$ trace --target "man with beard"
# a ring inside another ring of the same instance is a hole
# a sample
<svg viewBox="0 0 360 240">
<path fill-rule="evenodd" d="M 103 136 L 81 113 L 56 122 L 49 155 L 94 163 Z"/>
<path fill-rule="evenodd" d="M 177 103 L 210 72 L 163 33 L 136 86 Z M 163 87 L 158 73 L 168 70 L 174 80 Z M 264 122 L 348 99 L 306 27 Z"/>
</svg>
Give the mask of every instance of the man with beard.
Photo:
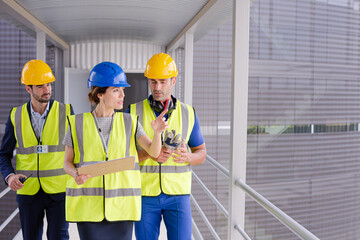
<svg viewBox="0 0 360 240">
<path fill-rule="evenodd" d="M 12 190 L 17 192 L 17 199 L 20 215 L 23 239 L 40 240 L 43 234 L 43 221 L 45 212 L 48 223 L 47 239 L 51 240 L 60 239 L 69 239 L 68 224 L 65 220 L 65 188 L 68 177 L 63 168 L 64 154 L 65 147 L 62 142 L 68 126 L 67 116 L 74 113 L 70 104 L 63 104 L 51 99 L 51 82 L 56 80 L 49 66 L 41 60 L 31 60 L 25 64 L 21 76 L 21 83 L 25 85 L 25 89 L 30 95 L 30 101 L 21 106 L 12 108 L 6 126 L 0 150 L 0 163 L 1 173 L 5 181 Z M 11 161 L 14 149 L 16 149 L 16 172 L 13 167 Z"/>
<path fill-rule="evenodd" d="M 179 101 L 171 94 L 171 88 L 175 85 L 178 72 L 174 60 L 167 54 L 163 53 L 159 53 L 150 58 L 145 69 L 145 77 L 147 77 L 152 94 L 146 99 L 135 104 L 130 105 L 130 113 L 135 114 L 139 116 L 139 121 L 142 125 L 147 135 L 151 138 L 153 134 L 150 123 L 165 109 L 168 110 L 165 117 L 168 122 L 169 132 L 165 133 L 163 147 L 158 158 L 153 158 L 142 150 L 138 150 L 140 170 L 141 171 L 142 213 L 140 222 L 135 222 L 135 233 L 138 240 L 158 239 L 161 219 L 163 217 L 167 230 L 167 236 L 169 240 L 190 240 L 192 223 L 190 200 L 191 186 L 191 165 L 198 165 L 204 163 L 207 152 L 204 139 L 201 133 L 199 121 L 193 107 Z M 169 136 L 171 131 L 172 137 L 166 138 Z"/>
</svg>

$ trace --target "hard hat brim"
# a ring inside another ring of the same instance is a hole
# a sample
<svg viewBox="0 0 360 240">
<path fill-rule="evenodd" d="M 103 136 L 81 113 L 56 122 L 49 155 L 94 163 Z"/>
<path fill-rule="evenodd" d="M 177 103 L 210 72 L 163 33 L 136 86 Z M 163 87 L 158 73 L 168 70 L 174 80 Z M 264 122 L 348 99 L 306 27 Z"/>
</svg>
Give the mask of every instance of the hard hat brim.
<svg viewBox="0 0 360 240">
<path fill-rule="evenodd" d="M 88 88 L 92 87 L 90 86 L 106 87 L 131 87 L 131 85 L 129 84 L 110 84 L 112 85 L 107 84 L 103 84 L 98 82 L 96 83 L 91 83 L 89 80 L 88 82 Z"/>
</svg>

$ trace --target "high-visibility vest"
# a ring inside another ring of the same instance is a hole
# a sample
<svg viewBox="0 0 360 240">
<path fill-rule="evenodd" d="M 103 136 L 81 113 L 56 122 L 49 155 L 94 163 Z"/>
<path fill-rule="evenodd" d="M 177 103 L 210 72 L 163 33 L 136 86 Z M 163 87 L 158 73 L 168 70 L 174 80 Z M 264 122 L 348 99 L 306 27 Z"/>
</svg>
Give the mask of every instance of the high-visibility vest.
<svg viewBox="0 0 360 240">
<path fill-rule="evenodd" d="M 68 104 L 65 105 L 54 100 L 45 122 L 42 133 L 41 142 L 37 138 L 33 129 L 29 115 L 28 108 L 28 103 L 18 107 L 13 108 L 10 115 L 11 121 L 14 127 L 14 133 L 16 140 L 16 173 L 28 176 L 32 174 L 31 178 L 27 179 L 24 187 L 17 191 L 18 194 L 27 195 L 34 195 L 39 191 L 40 187 L 47 193 L 51 194 L 65 192 L 66 188 L 66 183 L 69 177 L 65 172 L 63 168 L 65 146 L 62 144 L 68 125 L 65 117 L 71 114 L 71 106 Z"/>
<path fill-rule="evenodd" d="M 160 164 L 152 159 L 150 158 L 140 162 L 142 196 L 158 196 L 162 192 L 169 195 L 183 195 L 191 193 L 191 178 L 192 174 L 190 165 L 187 163 L 177 163 L 173 161 L 171 156 L 165 163 Z M 175 130 L 177 134 L 181 132 L 181 138 L 184 139 L 186 144 L 188 142 L 194 125 L 195 117 L 194 109 L 190 106 L 179 101 L 177 101 L 177 106 L 172 112 L 168 120 L 168 131 Z M 135 114 L 139 116 L 139 121 L 142 125 L 147 135 L 152 139 L 154 134 L 151 125 L 151 121 L 156 119 L 155 114 L 150 105 L 147 98 L 143 101 L 130 105 L 130 113 Z"/>
<path fill-rule="evenodd" d="M 135 169 L 89 178 L 85 184 L 81 185 L 77 185 L 74 178 L 69 179 L 67 183 L 66 196 L 66 220 L 73 222 L 101 222 L 104 218 L 110 221 L 118 221 L 122 220 L 139 221 L 141 216 L 141 189 L 140 176 L 135 139 L 135 135 L 137 127 L 137 117 L 127 113 L 117 112 L 114 114 L 108 147 L 108 160 L 132 156 L 136 156 L 136 160 Z M 90 112 L 69 117 L 71 129 L 72 138 L 74 145 L 74 161 L 75 167 L 79 167 L 100 162 L 106 161 L 106 155 L 94 118 Z"/>
</svg>

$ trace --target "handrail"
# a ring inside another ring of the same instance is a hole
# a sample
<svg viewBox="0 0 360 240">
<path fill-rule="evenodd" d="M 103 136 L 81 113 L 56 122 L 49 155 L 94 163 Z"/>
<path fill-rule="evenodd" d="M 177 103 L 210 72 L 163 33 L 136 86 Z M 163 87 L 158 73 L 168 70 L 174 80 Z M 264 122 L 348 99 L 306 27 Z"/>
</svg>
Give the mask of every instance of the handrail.
<svg viewBox="0 0 360 240">
<path fill-rule="evenodd" d="M 228 218 L 228 212 L 223 206 L 216 198 L 211 192 L 205 185 L 201 180 L 195 173 L 193 170 L 192 173 L 195 179 L 200 185 L 210 198 L 218 207 L 224 215 Z"/>
<path fill-rule="evenodd" d="M 298 223 L 281 210 L 249 186 L 246 184 L 240 179 L 236 179 L 234 184 L 242 189 L 253 199 L 261 206 L 271 214 L 277 219 L 285 226 L 298 236 L 300 239 L 307 240 L 321 240 L 318 238 L 313 234 Z"/>
<path fill-rule="evenodd" d="M 190 196 L 192 201 L 194 205 L 197 209 L 201 217 L 209 229 L 215 239 L 220 240 L 221 240 L 220 238 L 214 229 L 204 213 L 200 207 L 192 194 Z"/>
<path fill-rule="evenodd" d="M 0 199 L 8 193 L 11 189 L 12 188 L 8 187 L 4 189 L 0 194 Z"/>
<path fill-rule="evenodd" d="M 228 169 L 227 169 L 219 163 L 213 158 L 211 156 L 207 155 L 206 158 L 212 165 L 226 176 L 229 177 L 230 175 L 230 173 Z"/>
<path fill-rule="evenodd" d="M 192 239 L 199 240 L 204 240 L 199 229 L 196 224 L 194 218 L 192 218 Z"/>
<path fill-rule="evenodd" d="M 14 217 L 18 214 L 19 210 L 17 207 L 16 210 L 3 222 L 0 226 L 0 232 L 9 224 Z"/>
<path fill-rule="evenodd" d="M 234 228 L 242 235 L 245 240 L 251 240 L 251 239 L 247 234 L 239 225 L 235 224 Z"/>
</svg>

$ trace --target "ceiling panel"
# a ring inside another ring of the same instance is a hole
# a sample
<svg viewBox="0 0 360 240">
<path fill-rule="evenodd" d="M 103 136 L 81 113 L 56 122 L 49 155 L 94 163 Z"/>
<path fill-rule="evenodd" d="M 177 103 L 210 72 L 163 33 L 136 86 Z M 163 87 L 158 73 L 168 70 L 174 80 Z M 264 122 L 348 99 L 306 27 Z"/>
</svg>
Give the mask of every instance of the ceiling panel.
<svg viewBox="0 0 360 240">
<path fill-rule="evenodd" d="M 93 0 L 82 1 L 76 0 L 63 0 L 59 1 L 55 0 L 44 1 L 36 0 L 17 0 L 16 2 L 26 9 L 68 43 L 93 40 L 116 39 L 125 39 L 143 41 L 166 46 L 186 25 L 201 9 L 209 0 L 141 0 L 122 1 L 116 0 L 107 0 L 103 1 Z"/>
</svg>

